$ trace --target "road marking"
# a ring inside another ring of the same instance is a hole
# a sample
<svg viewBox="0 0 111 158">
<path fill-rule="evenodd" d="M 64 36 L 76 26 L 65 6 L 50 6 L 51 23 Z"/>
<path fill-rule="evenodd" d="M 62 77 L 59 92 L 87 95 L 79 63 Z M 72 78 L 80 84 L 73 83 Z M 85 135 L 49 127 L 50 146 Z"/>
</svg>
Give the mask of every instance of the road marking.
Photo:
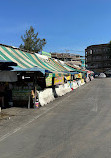
<svg viewBox="0 0 111 158">
<path fill-rule="evenodd" d="M 23 125 L 20 126 L 22 127 L 19 127 L 10 132 L 6 134 L 0 138 L 0 142 L 4 140 L 15 133 L 26 127 L 31 123 L 42 116 L 48 112 L 52 109 L 56 107 L 61 103 L 68 98 L 72 96 L 71 94 L 69 95 L 64 99 L 58 102 L 57 104 L 50 108 L 46 109 L 46 111 L 45 111 L 41 114 L 35 117 L 25 124 Z M 73 94 L 73 93 L 72 92 L 72 94 Z"/>
<path fill-rule="evenodd" d="M 95 105 L 94 106 L 91 110 L 91 111 L 96 112 L 98 111 L 98 107 L 99 106 Z"/>
</svg>

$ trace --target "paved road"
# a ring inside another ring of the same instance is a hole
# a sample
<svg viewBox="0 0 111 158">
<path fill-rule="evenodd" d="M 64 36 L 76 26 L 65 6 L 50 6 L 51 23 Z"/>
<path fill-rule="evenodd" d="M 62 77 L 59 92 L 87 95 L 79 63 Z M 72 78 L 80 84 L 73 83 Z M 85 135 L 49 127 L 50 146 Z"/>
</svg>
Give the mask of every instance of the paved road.
<svg viewBox="0 0 111 158">
<path fill-rule="evenodd" d="M 81 87 L 75 91 L 54 101 L 54 102 L 48 105 L 46 109 L 48 108 L 50 109 L 43 114 L 37 117 L 21 128 L 16 129 L 16 131 L 11 134 L 4 137 L 4 139 L 0 140 L 0 158 L 110 158 L 111 156 L 111 79 L 105 78 L 107 79 L 97 79 Z M 53 107 L 52 109 L 48 107 Z"/>
</svg>

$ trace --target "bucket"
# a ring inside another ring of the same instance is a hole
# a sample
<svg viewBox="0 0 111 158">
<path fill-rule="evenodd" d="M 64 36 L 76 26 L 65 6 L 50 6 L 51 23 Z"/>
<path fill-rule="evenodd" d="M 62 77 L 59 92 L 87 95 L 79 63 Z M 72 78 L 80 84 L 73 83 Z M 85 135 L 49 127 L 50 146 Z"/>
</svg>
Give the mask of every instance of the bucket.
<svg viewBox="0 0 111 158">
<path fill-rule="evenodd" d="M 39 108 L 39 102 L 35 102 L 35 108 Z"/>
</svg>

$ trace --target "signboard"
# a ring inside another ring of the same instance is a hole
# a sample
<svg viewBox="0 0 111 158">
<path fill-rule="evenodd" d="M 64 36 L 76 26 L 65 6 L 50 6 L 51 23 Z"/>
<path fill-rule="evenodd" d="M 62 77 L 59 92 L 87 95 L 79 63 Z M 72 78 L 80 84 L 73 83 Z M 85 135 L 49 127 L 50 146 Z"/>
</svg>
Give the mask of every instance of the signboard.
<svg viewBox="0 0 111 158">
<path fill-rule="evenodd" d="M 50 74 L 46 74 L 46 80 L 45 78 L 46 82 L 46 87 L 48 87 L 52 85 L 52 73 L 48 73 Z"/>
<path fill-rule="evenodd" d="M 67 83 L 69 88 L 72 88 L 73 82 L 69 81 Z"/>
<path fill-rule="evenodd" d="M 75 78 L 80 78 L 81 80 L 82 76 L 82 73 L 78 73 L 80 74 L 75 74 Z"/>
<path fill-rule="evenodd" d="M 29 96 L 31 92 L 30 90 L 12 90 L 12 96 L 13 100 L 27 100 L 28 102 Z"/>
<path fill-rule="evenodd" d="M 71 80 L 71 76 L 69 75 L 70 76 L 66 76 L 66 80 Z"/>
<path fill-rule="evenodd" d="M 24 100 L 28 100 L 29 98 L 30 93 L 31 95 L 31 91 L 33 88 L 33 83 L 31 82 L 29 82 L 26 86 L 24 81 L 24 86 L 20 85 L 22 86 L 19 86 L 15 85 L 17 84 L 13 85 L 12 90 L 12 99 L 15 100 L 21 100 L 19 101 Z"/>
<path fill-rule="evenodd" d="M 54 80 L 54 85 L 63 84 L 64 84 L 64 77 L 55 77 Z"/>
<path fill-rule="evenodd" d="M 42 51 L 42 55 L 44 55 L 50 58 L 51 58 L 51 53 L 46 52 Z"/>
</svg>

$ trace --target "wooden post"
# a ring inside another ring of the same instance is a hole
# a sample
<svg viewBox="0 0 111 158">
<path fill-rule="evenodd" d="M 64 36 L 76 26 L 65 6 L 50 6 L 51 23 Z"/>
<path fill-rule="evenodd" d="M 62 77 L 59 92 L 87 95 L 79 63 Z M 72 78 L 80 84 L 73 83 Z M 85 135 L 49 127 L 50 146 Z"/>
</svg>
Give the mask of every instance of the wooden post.
<svg viewBox="0 0 111 158">
<path fill-rule="evenodd" d="M 29 96 L 28 105 L 28 109 L 30 109 L 30 93 Z"/>
<path fill-rule="evenodd" d="M 2 107 L 4 107 L 4 95 L 2 98 Z"/>
<path fill-rule="evenodd" d="M 37 93 L 36 95 L 37 91 L 36 93 L 36 85 L 35 87 L 35 99 L 34 104 L 34 108 L 36 108 L 35 104 L 36 100 Z"/>
</svg>

